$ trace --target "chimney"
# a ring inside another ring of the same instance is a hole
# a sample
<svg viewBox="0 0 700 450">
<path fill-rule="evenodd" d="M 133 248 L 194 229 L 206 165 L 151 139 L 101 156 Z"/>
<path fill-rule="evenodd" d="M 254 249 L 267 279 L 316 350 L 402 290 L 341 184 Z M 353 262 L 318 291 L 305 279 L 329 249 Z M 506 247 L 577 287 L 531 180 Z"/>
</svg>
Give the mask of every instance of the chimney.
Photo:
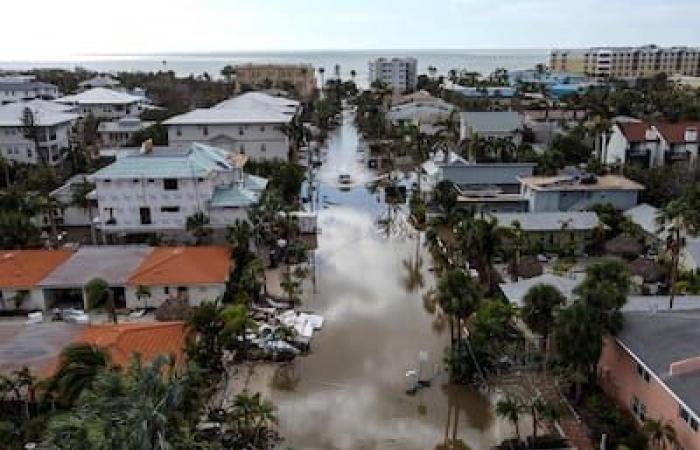
<svg viewBox="0 0 700 450">
<path fill-rule="evenodd" d="M 698 140 L 697 127 L 693 126 L 688 126 L 685 130 L 684 138 L 685 142 L 697 142 Z"/>
<path fill-rule="evenodd" d="M 150 138 L 143 142 L 140 150 L 140 154 L 147 154 L 152 152 L 153 150 L 153 142 Z"/>
</svg>

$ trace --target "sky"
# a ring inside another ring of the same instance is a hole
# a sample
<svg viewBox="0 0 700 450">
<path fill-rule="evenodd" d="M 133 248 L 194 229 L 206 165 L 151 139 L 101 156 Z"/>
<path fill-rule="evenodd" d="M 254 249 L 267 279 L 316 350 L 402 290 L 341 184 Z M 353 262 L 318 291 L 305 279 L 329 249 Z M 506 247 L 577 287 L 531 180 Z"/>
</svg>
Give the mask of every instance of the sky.
<svg viewBox="0 0 700 450">
<path fill-rule="evenodd" d="M 696 23 L 700 13 L 700 0 L 358 0 L 348 1 L 326 0 L 50 0 L 3 0 L 0 33 L 0 60 L 60 60 L 90 55 L 247 51 L 353 49 L 486 49 L 583 47 L 594 45 L 639 45 L 651 43 L 662 45 L 700 45 L 700 32 Z"/>
</svg>

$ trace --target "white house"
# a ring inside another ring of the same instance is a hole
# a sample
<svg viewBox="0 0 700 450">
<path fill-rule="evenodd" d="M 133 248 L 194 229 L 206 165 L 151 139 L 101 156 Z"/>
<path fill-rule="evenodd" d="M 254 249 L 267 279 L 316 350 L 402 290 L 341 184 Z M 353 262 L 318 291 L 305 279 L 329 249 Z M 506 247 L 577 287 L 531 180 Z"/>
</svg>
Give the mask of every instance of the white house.
<svg viewBox="0 0 700 450">
<path fill-rule="evenodd" d="M 471 139 L 476 136 L 486 139 L 508 139 L 518 146 L 522 141 L 523 123 L 519 113 L 511 111 L 503 111 L 499 112 L 464 112 L 460 114 L 460 140 L 466 140 Z"/>
<path fill-rule="evenodd" d="M 48 100 L 57 98 L 59 95 L 58 87 L 52 84 L 44 82 L 36 81 L 34 76 L 21 76 L 6 76 L 0 77 L 0 105 L 13 102 L 40 99 Z"/>
<path fill-rule="evenodd" d="M 79 117 L 71 112 L 71 107 L 43 100 L 33 100 L 26 102 L 15 102 L 0 106 L 0 155 L 8 160 L 20 163 L 35 164 L 43 160 L 50 164 L 55 165 L 61 162 L 71 147 L 70 140 L 73 124 Z M 34 138 L 29 136 L 25 127 L 25 115 L 27 111 L 31 112 L 31 119 L 37 132 L 39 145 L 38 149 Z"/>
<path fill-rule="evenodd" d="M 213 246 L 199 246 L 197 247 L 159 247 L 150 252 L 130 276 L 126 288 L 126 304 L 129 309 L 148 307 L 158 307 L 167 299 L 176 299 L 184 301 L 193 306 L 197 306 L 206 301 L 214 301 L 224 296 L 232 265 L 230 252 L 227 247 Z M 139 288 L 145 288 L 150 295 L 138 297 Z"/>
<path fill-rule="evenodd" d="M 387 113 L 387 120 L 396 125 L 400 123 L 425 124 L 437 124 L 449 120 L 452 113 L 458 109 L 455 106 L 441 99 L 433 97 L 428 94 L 420 95 L 423 91 L 419 93 L 415 93 L 409 96 L 402 97 L 409 100 L 396 104 L 391 107 Z"/>
<path fill-rule="evenodd" d="M 50 196 L 56 200 L 60 206 L 55 212 L 55 219 L 57 224 L 66 227 L 89 227 L 91 224 L 90 207 L 84 208 L 74 203 L 74 196 L 76 192 L 84 192 L 79 189 L 84 186 L 80 186 L 87 183 L 89 187 L 88 174 L 76 174 L 70 178 L 61 186 L 50 193 Z M 43 213 L 40 220 L 43 226 L 49 225 L 48 219 Z"/>
<path fill-rule="evenodd" d="M 607 175 L 603 176 L 587 175 L 580 176 L 574 175 L 559 175 L 557 176 L 533 176 L 521 178 L 522 188 L 522 193 L 529 203 L 529 212 L 566 211 L 582 211 L 590 209 L 593 205 L 611 203 L 615 209 L 623 211 L 631 208 L 638 203 L 638 194 L 645 188 L 641 185 L 620 175 Z"/>
<path fill-rule="evenodd" d="M 635 164 L 645 168 L 659 167 L 671 164 L 685 164 L 691 167 L 697 166 L 698 152 L 700 141 L 698 137 L 699 122 L 682 122 L 674 123 L 664 122 L 653 124 L 641 121 L 614 123 L 610 138 L 607 144 L 603 160 L 606 164 Z"/>
<path fill-rule="evenodd" d="M 368 63 L 369 74 L 368 79 L 370 84 L 376 81 L 381 81 L 389 87 L 395 90 L 400 91 L 415 90 L 417 85 L 417 59 L 412 57 L 406 58 L 394 58 L 390 59 L 384 58 L 379 58 Z"/>
<path fill-rule="evenodd" d="M 0 310 L 46 310 L 47 306 L 44 293 L 39 284 L 41 280 L 51 273 L 64 262 L 70 258 L 73 252 L 66 250 L 6 250 L 0 252 Z"/>
<path fill-rule="evenodd" d="M 209 217 L 211 229 L 223 229 L 238 219 L 246 219 L 246 208 L 258 202 L 261 193 L 266 187 L 268 180 L 242 172 L 247 156 L 238 154 L 233 155 L 224 150 L 199 143 L 192 143 L 185 147 L 166 147 L 150 149 L 145 145 L 140 153 L 127 155 L 88 177 L 96 184 L 96 194 L 101 230 L 106 234 L 172 232 L 178 234 L 184 231 L 187 218 L 200 211 Z"/>
<path fill-rule="evenodd" d="M 284 129 L 296 119 L 300 109 L 300 102 L 257 92 L 249 92 L 224 101 L 211 108 L 199 109 L 171 118 L 162 123 L 168 127 L 168 136 L 170 145 L 186 145 L 193 142 L 204 142 L 231 152 L 244 154 L 253 159 L 275 159 L 288 160 L 290 141 Z"/>
<path fill-rule="evenodd" d="M 98 135 L 103 146 L 113 148 L 126 146 L 136 133 L 152 126 L 155 122 L 142 121 L 137 117 L 125 117 L 112 121 L 101 122 L 98 127 Z"/>
<path fill-rule="evenodd" d="M 75 106 L 78 113 L 84 116 L 91 114 L 98 119 L 110 120 L 133 116 L 138 116 L 141 112 L 141 107 L 144 102 L 143 97 L 130 94 L 102 87 L 96 87 L 80 93 L 66 96 L 56 99 L 55 102 L 62 104 Z"/>
</svg>

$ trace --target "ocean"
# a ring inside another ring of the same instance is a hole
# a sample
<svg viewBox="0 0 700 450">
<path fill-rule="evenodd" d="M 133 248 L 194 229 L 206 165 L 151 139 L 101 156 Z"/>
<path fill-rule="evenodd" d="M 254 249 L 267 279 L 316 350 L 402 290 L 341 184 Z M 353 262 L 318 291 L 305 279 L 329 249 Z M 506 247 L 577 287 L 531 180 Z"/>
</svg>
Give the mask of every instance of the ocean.
<svg viewBox="0 0 700 450">
<path fill-rule="evenodd" d="M 539 63 L 547 63 L 549 51 L 544 49 L 493 50 L 477 49 L 463 50 L 385 50 L 306 51 L 199 53 L 179 53 L 144 55 L 98 55 L 58 61 L 0 61 L 0 70 L 23 70 L 35 68 L 56 68 L 71 69 L 78 67 L 101 72 L 173 70 L 178 76 L 198 75 L 206 72 L 213 77 L 219 77 L 221 69 L 228 64 L 251 63 L 311 63 L 315 68 L 325 67 L 326 78 L 334 76 L 335 65 L 340 65 L 340 78 L 349 79 L 351 70 L 355 70 L 357 74 L 356 81 L 361 86 L 367 86 L 368 61 L 379 57 L 410 56 L 418 57 L 419 73 L 426 73 L 429 66 L 438 68 L 438 74 L 445 75 L 452 69 L 466 69 L 487 75 L 497 68 L 516 69 L 532 68 Z"/>
</svg>

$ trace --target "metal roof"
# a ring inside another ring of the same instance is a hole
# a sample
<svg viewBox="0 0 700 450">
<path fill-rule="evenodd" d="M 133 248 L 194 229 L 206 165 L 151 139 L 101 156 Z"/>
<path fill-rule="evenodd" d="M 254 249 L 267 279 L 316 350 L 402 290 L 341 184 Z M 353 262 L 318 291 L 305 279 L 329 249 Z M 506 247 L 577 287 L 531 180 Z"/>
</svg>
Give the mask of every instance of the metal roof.
<svg viewBox="0 0 700 450">
<path fill-rule="evenodd" d="M 124 104 L 122 105 L 137 103 L 143 101 L 143 97 L 133 95 L 102 87 L 96 87 L 80 93 L 66 96 L 54 100 L 59 103 L 84 105 L 93 104 Z"/>
<path fill-rule="evenodd" d="M 500 283 L 499 286 L 504 295 L 511 303 L 517 307 L 521 307 L 524 305 L 523 300 L 528 291 L 533 287 L 541 284 L 550 285 L 556 287 L 568 301 L 573 300 L 574 296 L 573 291 L 581 282 L 583 278 L 569 278 L 547 273 L 532 278 L 520 280 L 516 282 Z"/>
<path fill-rule="evenodd" d="M 29 108 L 33 113 L 36 126 L 51 126 L 72 121 L 77 119 L 78 115 L 70 112 L 71 108 L 48 101 L 36 99 L 24 102 L 18 102 L 10 103 L 0 106 L 0 126 L 9 127 L 19 127 L 23 126 L 23 116 L 25 108 Z"/>
<path fill-rule="evenodd" d="M 521 119 L 519 113 L 511 111 L 503 111 L 501 112 L 464 112 L 460 114 L 461 121 L 471 128 L 472 132 L 477 134 L 482 133 L 486 134 L 496 132 L 505 133 L 523 129 L 523 124 Z"/>
<path fill-rule="evenodd" d="M 213 171 L 229 171 L 234 170 L 234 166 L 229 160 L 229 153 L 221 149 L 200 143 L 191 143 L 185 148 L 162 147 L 153 149 L 152 152 L 131 154 L 118 159 L 110 165 L 89 176 L 93 180 L 141 178 L 187 178 L 204 177 Z"/>
<path fill-rule="evenodd" d="M 260 196 L 259 193 L 251 190 L 239 185 L 235 185 L 231 186 L 220 186 L 215 188 L 210 204 L 212 208 L 237 208 L 249 206 L 258 202 Z"/>
<path fill-rule="evenodd" d="M 493 216 L 501 227 L 511 227 L 515 221 L 518 221 L 524 231 L 560 231 L 566 223 L 566 230 L 581 231 L 586 231 L 591 230 L 600 224 L 599 218 L 595 212 L 533 212 L 529 213 L 494 213 Z"/>
</svg>

